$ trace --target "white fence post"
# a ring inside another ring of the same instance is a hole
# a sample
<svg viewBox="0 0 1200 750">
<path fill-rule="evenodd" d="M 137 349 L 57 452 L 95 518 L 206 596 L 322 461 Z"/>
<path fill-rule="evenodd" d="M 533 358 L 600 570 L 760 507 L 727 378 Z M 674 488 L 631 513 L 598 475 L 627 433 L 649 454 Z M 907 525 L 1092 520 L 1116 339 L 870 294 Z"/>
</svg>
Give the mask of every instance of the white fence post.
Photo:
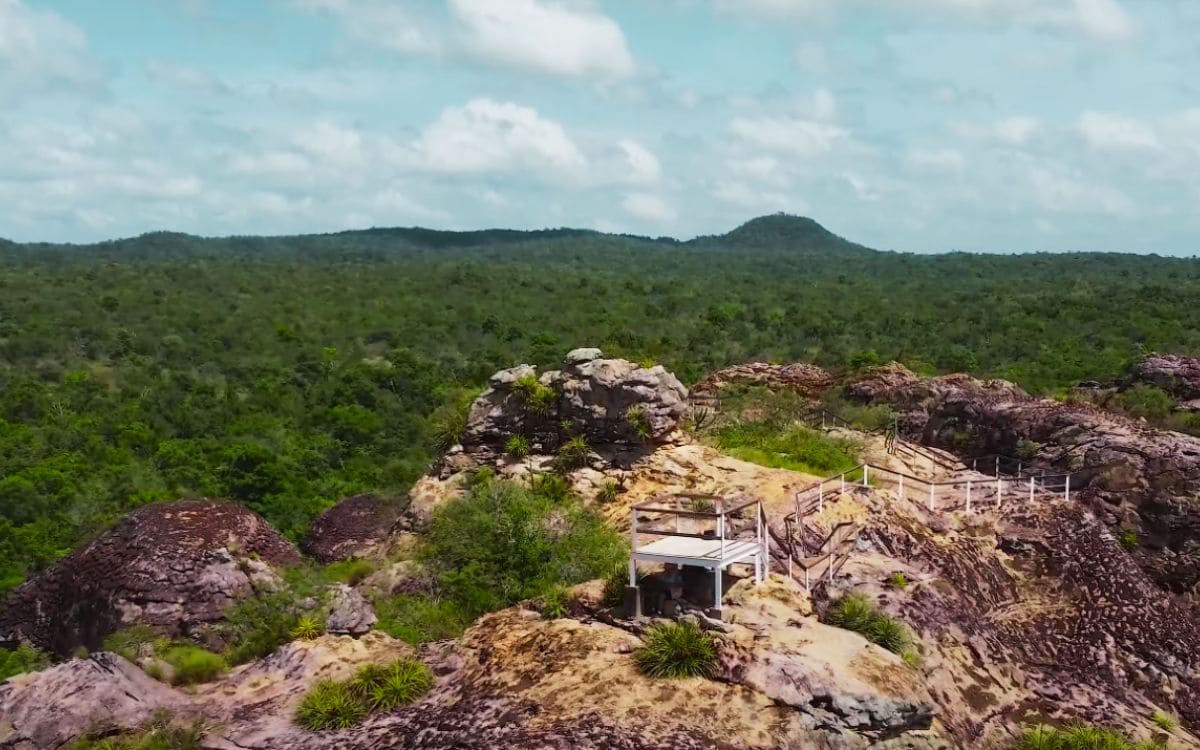
<svg viewBox="0 0 1200 750">
<path fill-rule="evenodd" d="M 1064 499 L 1069 502 L 1070 498 L 1070 480 L 1071 476 L 1069 473 L 1066 477 L 1065 482 Z"/>
<path fill-rule="evenodd" d="M 1002 479 L 997 479 L 996 484 L 997 488 L 996 507 L 998 511 L 1001 507 L 1002 501 L 1003 483 Z"/>
<path fill-rule="evenodd" d="M 840 474 L 840 491 L 843 495 L 845 492 L 845 473 Z"/>
<path fill-rule="evenodd" d="M 966 486 L 966 513 L 969 515 L 971 512 L 971 480 L 968 478 Z"/>
<path fill-rule="evenodd" d="M 819 484 L 818 491 L 818 512 L 823 511 L 823 481 Z"/>
<path fill-rule="evenodd" d="M 863 468 L 863 487 L 869 486 L 868 473 L 868 465 L 864 463 Z"/>
<path fill-rule="evenodd" d="M 995 475 L 998 479 L 1000 472 L 1000 457 L 997 455 L 995 459 Z"/>
<path fill-rule="evenodd" d="M 1034 501 L 1035 497 L 1035 479 L 1032 477 L 1030 477 L 1029 482 L 1029 498 L 1031 505 Z"/>
</svg>

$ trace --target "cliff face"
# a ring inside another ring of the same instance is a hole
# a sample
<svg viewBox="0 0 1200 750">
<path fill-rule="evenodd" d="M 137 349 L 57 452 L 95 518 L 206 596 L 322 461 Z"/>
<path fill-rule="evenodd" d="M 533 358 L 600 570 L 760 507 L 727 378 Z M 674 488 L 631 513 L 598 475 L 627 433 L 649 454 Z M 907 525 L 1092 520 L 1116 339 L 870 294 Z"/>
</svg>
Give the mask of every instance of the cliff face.
<svg viewBox="0 0 1200 750">
<path fill-rule="evenodd" d="M 1068 404 L 1032 397 L 1013 384 L 999 380 L 982 381 L 962 374 L 923 379 L 897 364 L 873 369 L 845 387 L 848 395 L 865 403 L 890 403 L 901 415 L 902 433 L 924 443 L 950 449 L 966 457 L 996 454 L 1025 457 L 1031 463 L 1054 471 L 1075 472 L 1076 489 L 1104 523 L 1116 533 L 1127 531 L 1134 533 L 1142 549 L 1137 559 L 1158 585 L 1175 592 L 1193 591 L 1200 582 L 1200 438 L 1160 429 L 1086 405 Z"/>
</svg>

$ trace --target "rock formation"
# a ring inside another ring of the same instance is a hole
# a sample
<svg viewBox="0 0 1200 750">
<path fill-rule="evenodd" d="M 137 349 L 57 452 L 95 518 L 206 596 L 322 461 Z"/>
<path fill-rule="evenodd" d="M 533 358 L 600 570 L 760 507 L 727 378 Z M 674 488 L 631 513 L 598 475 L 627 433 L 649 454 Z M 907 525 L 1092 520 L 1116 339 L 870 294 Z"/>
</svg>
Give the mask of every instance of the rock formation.
<svg viewBox="0 0 1200 750">
<path fill-rule="evenodd" d="M 132 513 L 92 543 L 60 560 L 54 566 L 11 591 L 0 608 L 0 641 L 25 641 L 65 657 L 81 645 L 96 650 L 106 634 L 130 624 L 145 624 L 167 635 L 192 635 L 200 626 L 217 621 L 234 600 L 276 580 L 270 565 L 297 565 L 301 560 L 294 547 L 256 514 L 239 504 L 203 499 L 149 505 Z"/>
<path fill-rule="evenodd" d="M 1169 354 L 1155 354 L 1145 359 L 1136 366 L 1129 380 L 1130 384 L 1144 383 L 1161 388 L 1187 407 L 1200 410 L 1200 357 L 1191 357 Z"/>
<path fill-rule="evenodd" d="M 947 448 L 969 457 L 996 454 L 1011 456 L 1022 455 L 1052 471 L 1075 472 L 1073 480 L 1083 499 L 1091 500 L 1101 519 L 1111 526 L 1136 531 L 1146 552 L 1142 562 L 1161 585 L 1173 591 L 1191 591 L 1200 583 L 1200 438 L 1153 428 L 1141 422 L 1108 413 L 1089 405 L 1069 404 L 1033 397 L 1003 379 L 982 381 L 962 374 L 923 379 L 896 363 L 871 370 L 845 388 L 849 396 L 862 402 L 890 404 L 899 411 L 903 433 L 926 444 Z"/>
<path fill-rule="evenodd" d="M 379 545 L 399 516 L 402 507 L 398 504 L 369 494 L 361 494 L 344 499 L 323 513 L 314 520 L 301 542 L 301 547 L 304 552 L 323 564 L 347 559 L 369 557 L 379 551 Z"/>
<path fill-rule="evenodd" d="M 721 388 L 736 383 L 761 385 L 776 389 L 793 391 L 805 396 L 816 397 L 834 385 L 834 378 L 829 372 L 817 366 L 801 362 L 779 365 L 764 363 L 753 363 L 731 366 L 710 374 L 690 389 L 692 403 L 705 404 L 710 403 Z"/>
<path fill-rule="evenodd" d="M 562 369 L 537 373 L 532 366 L 522 365 L 498 372 L 489 380 L 489 388 L 473 403 L 459 452 L 452 452 L 442 463 L 442 475 L 493 462 L 504 453 L 509 439 L 518 436 L 528 441 L 529 453 L 553 454 L 563 442 L 581 436 L 591 448 L 640 455 L 669 439 L 687 410 L 687 389 L 663 366 L 644 367 L 622 359 L 604 359 L 599 349 L 574 349 L 565 359 Z"/>
</svg>

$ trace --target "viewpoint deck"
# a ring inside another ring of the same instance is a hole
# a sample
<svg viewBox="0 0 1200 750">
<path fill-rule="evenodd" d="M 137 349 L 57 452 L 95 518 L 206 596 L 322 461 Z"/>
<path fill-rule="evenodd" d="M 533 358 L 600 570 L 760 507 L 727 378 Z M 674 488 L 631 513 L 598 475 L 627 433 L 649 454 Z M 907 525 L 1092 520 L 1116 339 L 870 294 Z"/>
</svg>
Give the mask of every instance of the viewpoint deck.
<svg viewBox="0 0 1200 750">
<path fill-rule="evenodd" d="M 714 581 L 714 610 L 721 611 L 722 571 L 732 564 L 753 564 L 756 585 L 760 583 L 766 572 L 769 555 L 769 536 L 761 501 L 756 499 L 731 500 L 707 495 L 684 494 L 657 498 L 632 507 L 631 552 L 629 567 L 629 587 L 637 596 L 637 562 L 644 562 L 697 567 L 712 570 Z"/>
</svg>

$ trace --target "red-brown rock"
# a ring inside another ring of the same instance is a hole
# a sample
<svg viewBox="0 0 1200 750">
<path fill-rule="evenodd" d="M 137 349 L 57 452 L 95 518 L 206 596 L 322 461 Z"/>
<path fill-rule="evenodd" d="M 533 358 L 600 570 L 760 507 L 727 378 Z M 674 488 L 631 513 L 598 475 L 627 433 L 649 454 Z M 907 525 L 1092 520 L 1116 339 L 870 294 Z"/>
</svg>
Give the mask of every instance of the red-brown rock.
<svg viewBox="0 0 1200 750">
<path fill-rule="evenodd" d="M 313 523 L 301 542 L 302 550 L 323 564 L 359 557 L 366 557 L 376 552 L 380 544 L 385 542 L 392 526 L 399 516 L 401 509 L 397 503 L 367 494 L 346 498 L 320 515 Z"/>
</svg>

